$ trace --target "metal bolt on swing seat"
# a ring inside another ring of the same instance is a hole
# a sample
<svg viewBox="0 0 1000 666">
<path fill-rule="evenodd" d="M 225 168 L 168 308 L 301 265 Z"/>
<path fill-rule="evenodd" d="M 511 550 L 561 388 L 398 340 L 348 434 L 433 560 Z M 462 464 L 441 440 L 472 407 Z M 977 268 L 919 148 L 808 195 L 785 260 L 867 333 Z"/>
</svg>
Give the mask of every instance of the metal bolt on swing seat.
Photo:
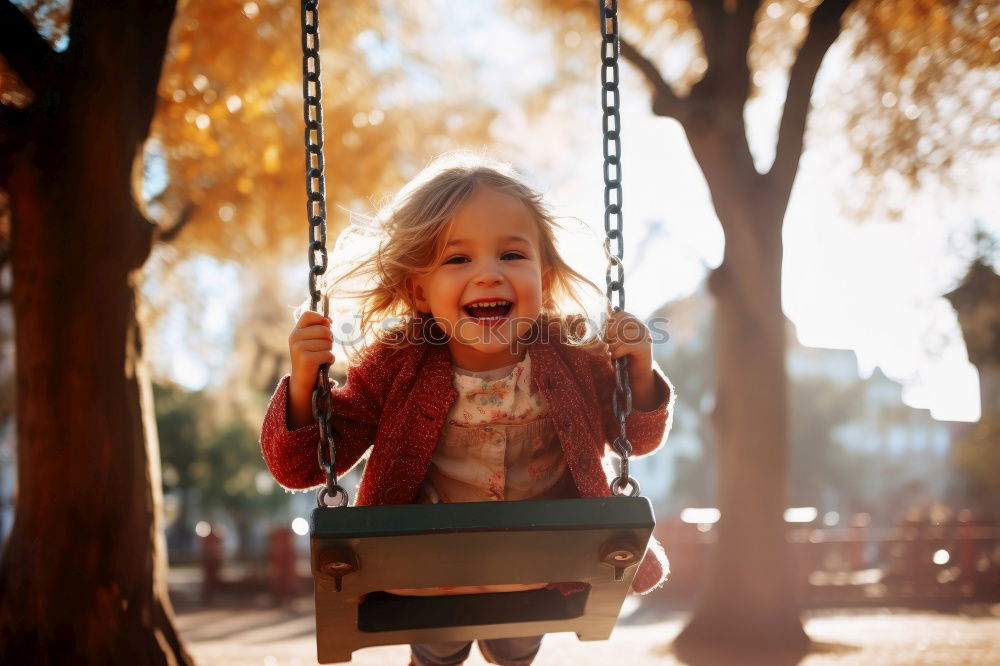
<svg viewBox="0 0 1000 666">
<path fill-rule="evenodd" d="M 600 560 L 603 564 L 614 567 L 614 580 L 619 582 L 623 580 L 625 570 L 637 563 L 640 559 L 638 549 L 633 542 L 624 540 L 617 540 L 606 543 L 601 549 Z"/>
<path fill-rule="evenodd" d="M 336 592 L 342 591 L 342 578 L 347 575 L 359 569 L 358 559 L 354 551 L 349 548 L 334 548 L 320 551 L 318 569 L 319 573 L 334 579 Z"/>
<path fill-rule="evenodd" d="M 342 575 L 352 570 L 353 569 L 352 565 L 346 562 L 341 562 L 331 562 L 323 565 L 321 570 L 325 573 L 333 575 Z"/>
</svg>

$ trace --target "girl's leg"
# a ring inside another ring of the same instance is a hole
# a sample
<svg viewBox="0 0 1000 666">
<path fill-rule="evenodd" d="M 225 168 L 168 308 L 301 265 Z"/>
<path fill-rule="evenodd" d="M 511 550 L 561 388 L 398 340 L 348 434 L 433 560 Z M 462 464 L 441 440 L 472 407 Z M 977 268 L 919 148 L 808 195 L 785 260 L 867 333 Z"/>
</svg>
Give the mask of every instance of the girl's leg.
<svg viewBox="0 0 1000 666">
<path fill-rule="evenodd" d="M 471 642 L 440 642 L 442 643 L 411 644 L 411 666 L 459 666 L 467 659 L 471 649 Z"/>
<path fill-rule="evenodd" d="M 524 637 L 501 639 L 489 639 L 477 641 L 479 650 L 487 661 L 498 666 L 529 666 L 539 651 L 543 636 Z"/>
</svg>

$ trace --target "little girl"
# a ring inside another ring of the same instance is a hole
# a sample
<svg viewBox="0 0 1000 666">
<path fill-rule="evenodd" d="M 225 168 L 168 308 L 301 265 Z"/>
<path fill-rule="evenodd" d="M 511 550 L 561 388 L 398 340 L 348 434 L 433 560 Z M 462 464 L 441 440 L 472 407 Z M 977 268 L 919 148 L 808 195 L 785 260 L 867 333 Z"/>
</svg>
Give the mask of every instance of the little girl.
<svg viewBox="0 0 1000 666">
<path fill-rule="evenodd" d="M 343 475 L 371 450 L 357 493 L 356 505 L 606 497 L 612 493 L 601 461 L 619 429 L 610 400 L 615 383 L 611 359 L 628 355 L 633 408 L 625 423 L 634 456 L 656 451 L 669 429 L 674 389 L 653 361 L 649 331 L 636 317 L 622 311 L 609 318 L 600 338 L 582 332 L 581 317 L 559 310 L 567 299 L 582 307 L 578 287 L 596 287 L 559 258 L 554 241 L 555 222 L 538 195 L 519 180 L 507 165 L 468 155 L 438 159 L 406 186 L 380 217 L 386 235 L 378 250 L 349 269 L 347 276 L 364 277 L 369 286 L 360 296 L 360 327 L 373 341 L 353 356 L 344 386 L 332 389 L 333 421 L 337 436 L 336 472 Z M 316 461 L 318 430 L 311 413 L 311 397 L 320 364 L 334 362 L 332 321 L 308 310 L 299 317 L 289 338 L 292 371 L 280 382 L 270 402 L 262 429 L 261 446 L 267 465 L 280 485 L 300 490 L 326 481 Z M 485 658 L 493 664 L 531 664 L 543 637 L 478 641 Z M 472 643 L 411 645 L 412 665 L 439 666 L 462 664 Z M 653 540 L 635 576 L 631 591 L 644 594 L 663 583 L 668 566 L 661 547 Z M 461 594 L 538 588 L 545 584 L 388 591 L 397 594 Z M 392 316 L 402 323 L 376 332 L 377 325 Z"/>
</svg>

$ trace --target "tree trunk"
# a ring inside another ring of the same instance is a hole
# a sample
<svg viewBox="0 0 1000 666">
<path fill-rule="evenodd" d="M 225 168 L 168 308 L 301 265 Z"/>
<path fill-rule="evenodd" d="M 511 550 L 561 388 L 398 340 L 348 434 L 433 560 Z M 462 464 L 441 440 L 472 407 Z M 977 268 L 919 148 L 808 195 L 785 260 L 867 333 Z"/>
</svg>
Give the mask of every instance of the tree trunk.
<svg viewBox="0 0 1000 666">
<path fill-rule="evenodd" d="M 731 2 L 692 2 L 689 9 L 700 33 L 709 69 L 686 98 L 679 98 L 654 64 L 632 45 L 622 41 L 622 53 L 651 84 L 653 113 L 676 118 L 683 126 L 694 155 L 705 176 L 725 237 L 724 261 L 709 277 L 709 287 L 715 298 L 716 405 L 711 420 L 716 433 L 720 522 L 717 526 L 709 586 L 689 625 L 675 638 L 675 648 L 691 663 L 703 663 L 706 649 L 731 647 L 736 650 L 712 661 L 738 664 L 747 647 L 799 653 L 810 643 L 801 626 L 789 566 L 783 514 L 786 507 L 788 456 L 788 394 L 785 366 L 785 320 L 781 305 L 782 225 L 801 155 L 813 84 L 826 52 L 840 32 L 841 20 L 853 0 L 824 0 L 812 13 L 807 34 L 792 64 L 772 167 L 767 174 L 757 173 L 747 140 L 743 109 L 752 88 L 749 53 L 758 13 L 763 3 L 759 0 Z"/>
<path fill-rule="evenodd" d="M 713 547 L 710 582 L 695 614 L 674 644 L 679 653 L 703 651 L 706 646 L 800 650 L 810 642 L 800 623 L 794 579 L 788 575 L 790 568 L 783 515 L 787 504 L 787 379 L 785 369 L 785 320 L 781 307 L 781 219 L 765 205 L 754 205 L 753 196 L 735 196 L 718 210 L 728 214 L 725 261 L 710 275 L 709 287 L 716 301 L 714 346 L 717 362 L 716 401 L 711 420 L 718 448 L 718 504 L 721 514 Z"/>
<path fill-rule="evenodd" d="M 740 114 L 723 108 L 709 116 L 687 121 L 685 128 L 693 151 L 709 182 L 714 206 L 726 235 L 723 263 L 709 276 L 709 287 L 715 299 L 714 346 L 716 361 L 716 400 L 711 419 L 718 451 L 718 506 L 721 516 L 716 532 L 709 586 L 692 619 L 675 641 L 675 649 L 694 658 L 708 647 L 760 648 L 800 650 L 810 642 L 802 628 L 789 567 L 784 525 L 787 491 L 787 377 L 785 367 L 785 319 L 781 305 L 782 225 L 787 199 L 779 198 L 753 167 Z"/>
<path fill-rule="evenodd" d="M 133 164 L 148 131 L 173 3 L 134 3 L 126 6 L 74 1 L 69 46 L 31 111 L 30 136 L 17 156 L 7 155 L 3 175 L 11 199 L 13 298 L 17 343 L 18 504 L 13 528 L 0 568 L 0 663 L 182 664 L 191 662 L 174 628 L 166 583 L 166 560 L 160 520 L 161 494 L 158 443 L 136 309 L 138 272 L 149 253 L 153 228 L 137 210 L 132 198 Z"/>
</svg>

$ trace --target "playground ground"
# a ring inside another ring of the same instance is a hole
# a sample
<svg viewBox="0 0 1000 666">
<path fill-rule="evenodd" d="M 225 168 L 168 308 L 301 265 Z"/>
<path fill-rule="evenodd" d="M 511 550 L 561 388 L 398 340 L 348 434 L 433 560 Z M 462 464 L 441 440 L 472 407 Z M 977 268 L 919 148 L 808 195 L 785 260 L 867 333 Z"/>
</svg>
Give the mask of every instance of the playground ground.
<svg viewBox="0 0 1000 666">
<path fill-rule="evenodd" d="M 944 666 L 1000 666 L 1000 604 L 962 607 L 957 614 L 889 608 L 808 612 L 804 617 L 806 630 L 816 645 L 816 650 L 799 661 L 768 657 L 752 659 L 700 660 L 691 666 L 915 666 L 934 664 Z M 222 605 L 214 608 L 180 607 L 177 621 L 188 647 L 200 666 L 304 666 L 316 663 L 312 597 L 303 597 L 277 608 L 249 602 Z M 621 620 L 611 639 L 605 642 L 579 642 L 573 634 L 547 635 L 535 666 L 580 666 L 614 664 L 633 666 L 677 666 L 685 663 L 670 653 L 670 641 L 683 627 L 688 614 L 677 610 L 658 613 L 637 612 Z M 352 663 L 358 666 L 405 666 L 408 662 L 408 649 L 404 646 L 369 648 L 355 653 Z M 474 648 L 467 666 L 482 666 L 486 663 Z"/>
</svg>

